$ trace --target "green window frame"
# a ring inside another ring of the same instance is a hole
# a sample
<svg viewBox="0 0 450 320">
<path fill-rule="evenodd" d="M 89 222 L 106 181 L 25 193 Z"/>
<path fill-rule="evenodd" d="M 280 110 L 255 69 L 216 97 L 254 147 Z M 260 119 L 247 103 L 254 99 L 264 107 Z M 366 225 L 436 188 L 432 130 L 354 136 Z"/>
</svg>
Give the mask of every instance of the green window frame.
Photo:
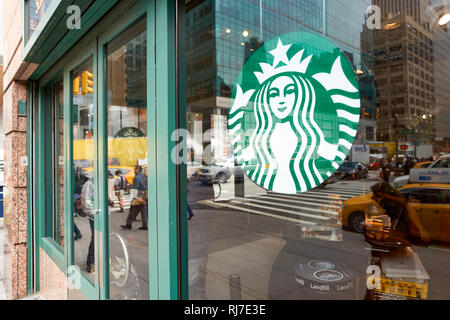
<svg viewBox="0 0 450 320">
<path fill-rule="evenodd" d="M 157 212 L 149 215 L 149 243 L 156 244 L 149 253 L 150 285 L 150 299 L 157 300 L 187 299 L 188 295 L 187 260 L 187 223 L 185 206 L 185 186 L 179 183 L 179 178 L 186 169 L 185 163 L 178 166 L 171 161 L 171 153 L 177 145 L 172 139 L 172 134 L 185 117 L 184 95 L 177 73 L 181 62 L 177 50 L 180 44 L 176 41 L 180 31 L 177 18 L 184 1 L 143 0 L 104 1 L 96 1 L 87 14 L 87 23 L 82 25 L 82 30 L 75 36 L 72 29 L 65 38 L 56 45 L 57 50 L 44 59 L 30 79 L 38 81 L 36 88 L 30 80 L 30 99 L 28 129 L 30 138 L 28 148 L 33 164 L 29 166 L 28 177 L 33 183 L 29 191 L 28 223 L 30 236 L 34 236 L 34 243 L 28 243 L 28 265 L 29 293 L 39 291 L 39 250 L 42 249 L 66 275 L 73 260 L 73 230 L 72 225 L 73 219 L 70 187 L 65 189 L 65 244 L 62 252 L 54 240 L 48 237 L 45 228 L 45 192 L 43 175 L 45 174 L 45 153 L 43 146 L 46 137 L 42 129 L 45 124 L 41 115 L 44 110 L 44 87 L 50 83 L 55 75 L 63 69 L 64 85 L 64 130 L 65 184 L 70 185 L 70 160 L 72 156 L 71 137 L 71 116 L 70 99 L 71 95 L 70 70 L 79 62 L 93 54 L 98 74 L 102 75 L 104 66 L 100 61 L 104 61 L 104 46 L 110 40 L 144 15 L 147 15 L 147 37 L 148 49 L 147 84 L 148 110 L 148 149 L 156 152 L 150 152 L 148 162 L 156 164 L 149 169 L 149 175 L 156 178 L 149 181 L 149 212 Z M 106 136 L 106 125 L 98 125 L 99 143 L 98 156 L 100 165 L 107 163 Z M 98 94 L 98 117 L 106 117 L 106 108 L 104 94 Z M 106 81 L 103 77 L 98 75 L 95 90 L 104 88 Z M 99 229 L 107 234 L 107 219 L 101 219 Z M 98 297 L 104 300 L 109 295 L 104 285 Z M 107 212 L 107 201 L 101 201 L 100 208 L 103 212 Z M 108 270 L 106 266 L 103 283 L 107 283 Z M 89 292 L 88 297 L 96 299 L 96 292 Z M 59 5 L 55 9 L 52 14 L 61 14 Z M 35 49 L 30 41 L 27 45 L 28 50 Z M 108 247 L 104 244 L 103 249 L 106 255 Z M 62 58 L 55 64 L 57 55 Z M 99 187 L 106 191 L 106 185 Z M 62 1 L 54 1 L 52 6 Z"/>
</svg>

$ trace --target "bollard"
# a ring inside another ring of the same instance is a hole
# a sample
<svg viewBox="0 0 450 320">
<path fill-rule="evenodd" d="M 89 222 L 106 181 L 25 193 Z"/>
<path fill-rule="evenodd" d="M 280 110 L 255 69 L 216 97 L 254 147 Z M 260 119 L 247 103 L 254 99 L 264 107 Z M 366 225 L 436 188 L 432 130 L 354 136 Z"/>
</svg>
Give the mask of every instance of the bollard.
<svg viewBox="0 0 450 320">
<path fill-rule="evenodd" d="M 240 279 L 240 275 L 238 274 L 233 274 L 229 276 L 230 292 L 230 299 L 233 300 L 242 300 L 241 287 Z"/>
</svg>

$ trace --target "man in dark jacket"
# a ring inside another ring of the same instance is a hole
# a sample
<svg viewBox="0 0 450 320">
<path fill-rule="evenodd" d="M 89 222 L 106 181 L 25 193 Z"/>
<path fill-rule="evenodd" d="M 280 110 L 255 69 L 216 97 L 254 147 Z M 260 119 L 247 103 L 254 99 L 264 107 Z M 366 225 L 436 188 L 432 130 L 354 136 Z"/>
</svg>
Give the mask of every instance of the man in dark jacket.
<svg viewBox="0 0 450 320">
<path fill-rule="evenodd" d="M 141 230 L 148 230 L 147 219 L 147 182 L 147 177 L 143 173 L 143 169 L 139 164 L 135 168 L 135 175 L 131 189 L 134 193 L 138 192 L 132 200 L 131 205 L 127 219 L 125 225 L 121 225 L 121 229 L 132 229 L 132 223 L 140 211 L 142 218 L 142 227 L 138 228 Z"/>
</svg>

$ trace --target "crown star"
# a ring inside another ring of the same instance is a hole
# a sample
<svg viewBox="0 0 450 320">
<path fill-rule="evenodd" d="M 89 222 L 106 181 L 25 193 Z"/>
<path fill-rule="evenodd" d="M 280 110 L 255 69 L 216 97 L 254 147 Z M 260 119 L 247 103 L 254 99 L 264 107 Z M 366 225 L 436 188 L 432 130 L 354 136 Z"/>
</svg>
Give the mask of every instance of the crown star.
<svg viewBox="0 0 450 320">
<path fill-rule="evenodd" d="M 289 60 L 288 61 L 287 53 L 291 45 L 283 45 L 281 39 L 278 39 L 278 41 L 277 48 L 269 52 L 273 57 L 274 55 L 274 60 L 273 67 L 276 68 L 280 62 L 280 61 L 284 63 L 284 64 L 288 64 Z"/>
<path fill-rule="evenodd" d="M 270 51 L 269 53 L 274 56 L 274 61 L 273 65 L 268 64 L 263 62 L 259 64 L 262 72 L 254 72 L 254 74 L 257 78 L 260 84 L 264 83 L 268 79 L 279 74 L 289 72 L 301 73 L 305 73 L 312 59 L 312 54 L 303 60 L 302 61 L 304 49 L 298 52 L 289 60 L 287 53 L 292 44 L 284 45 L 283 44 L 280 38 L 276 49 Z M 280 62 L 284 62 L 284 65 L 277 67 Z"/>
</svg>

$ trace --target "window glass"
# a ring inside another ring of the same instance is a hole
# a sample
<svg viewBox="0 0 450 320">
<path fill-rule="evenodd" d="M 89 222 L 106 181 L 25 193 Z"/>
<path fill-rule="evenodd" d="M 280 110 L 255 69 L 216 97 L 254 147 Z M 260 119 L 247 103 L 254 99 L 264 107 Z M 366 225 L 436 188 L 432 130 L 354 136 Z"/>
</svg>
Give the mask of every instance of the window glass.
<svg viewBox="0 0 450 320">
<path fill-rule="evenodd" d="M 93 58 L 91 57 L 77 67 L 71 72 L 72 92 L 72 121 L 73 139 L 72 143 L 73 149 L 73 165 L 72 178 L 73 184 L 74 218 L 73 222 L 74 238 L 74 263 L 93 283 L 98 274 L 95 265 L 95 213 L 95 199 L 97 180 L 97 174 L 94 170 L 94 125 L 96 120 L 96 116 L 94 110 L 94 83 Z"/>
<path fill-rule="evenodd" d="M 448 191 L 444 190 L 436 189 L 432 189 L 427 192 L 423 203 L 430 204 L 445 204 L 444 200 L 448 199 Z"/>
<path fill-rule="evenodd" d="M 109 221 L 109 239 L 110 299 L 118 300 L 127 299 L 149 299 L 149 263 L 148 256 L 149 248 L 147 227 L 148 216 L 147 193 L 148 184 L 147 119 L 147 48 L 146 19 L 142 19 L 117 37 L 106 46 L 107 86 L 108 119 L 107 123 L 108 133 L 108 169 L 110 173 L 109 183 L 111 192 L 109 198 L 111 202 Z"/>
<path fill-rule="evenodd" d="M 62 81 L 55 85 L 53 98 L 54 102 L 53 115 L 52 113 L 53 127 L 53 155 L 54 171 L 53 175 L 54 179 L 54 217 L 55 224 L 54 233 L 54 239 L 64 248 L 64 190 L 65 186 L 64 181 L 64 127 L 63 106 L 64 100 L 63 83 Z"/>
<path fill-rule="evenodd" d="M 46 132 L 48 138 L 51 143 L 45 144 L 46 156 L 52 160 L 45 163 L 45 179 L 50 191 L 47 195 L 46 202 L 46 235 L 50 237 L 63 248 L 64 246 L 64 148 L 63 105 L 63 85 L 62 76 L 58 76 L 53 84 L 45 88 L 45 99 L 48 112 L 44 115 L 46 124 L 44 132 Z"/>
<path fill-rule="evenodd" d="M 33 34 L 40 22 L 44 16 L 46 11 L 52 0 L 29 0 L 25 1 L 27 17 L 25 18 L 27 19 L 26 23 L 27 27 L 26 34 L 26 40 L 28 40 Z"/>
<path fill-rule="evenodd" d="M 287 1 L 187 0 L 185 14 L 184 58 L 186 65 L 182 72 L 186 79 L 187 189 L 189 240 L 189 298 L 197 299 L 450 299 L 450 286 L 442 286 L 442 274 L 433 267 L 433 259 L 441 259 L 441 250 L 450 239 L 450 218 L 448 210 L 422 210 L 425 205 L 449 200 L 432 189 L 449 190 L 446 154 L 450 152 L 449 72 L 450 36 L 447 27 L 437 25 L 437 18 L 444 13 L 418 1 L 320 0 Z M 440 159 L 433 174 L 419 175 L 413 168 L 416 163 Z M 374 24 L 368 7 L 376 4 L 381 10 L 379 27 Z M 366 282 L 371 270 L 379 270 L 380 286 Z M 403 292 L 397 281 L 405 281 L 414 291 Z M 389 245 L 391 239 L 400 239 L 396 249 Z M 416 187 L 435 182 L 439 187 Z M 406 268 L 398 261 L 404 258 L 409 260 Z M 393 186 L 400 187 L 417 183 L 397 192 Z"/>
</svg>

